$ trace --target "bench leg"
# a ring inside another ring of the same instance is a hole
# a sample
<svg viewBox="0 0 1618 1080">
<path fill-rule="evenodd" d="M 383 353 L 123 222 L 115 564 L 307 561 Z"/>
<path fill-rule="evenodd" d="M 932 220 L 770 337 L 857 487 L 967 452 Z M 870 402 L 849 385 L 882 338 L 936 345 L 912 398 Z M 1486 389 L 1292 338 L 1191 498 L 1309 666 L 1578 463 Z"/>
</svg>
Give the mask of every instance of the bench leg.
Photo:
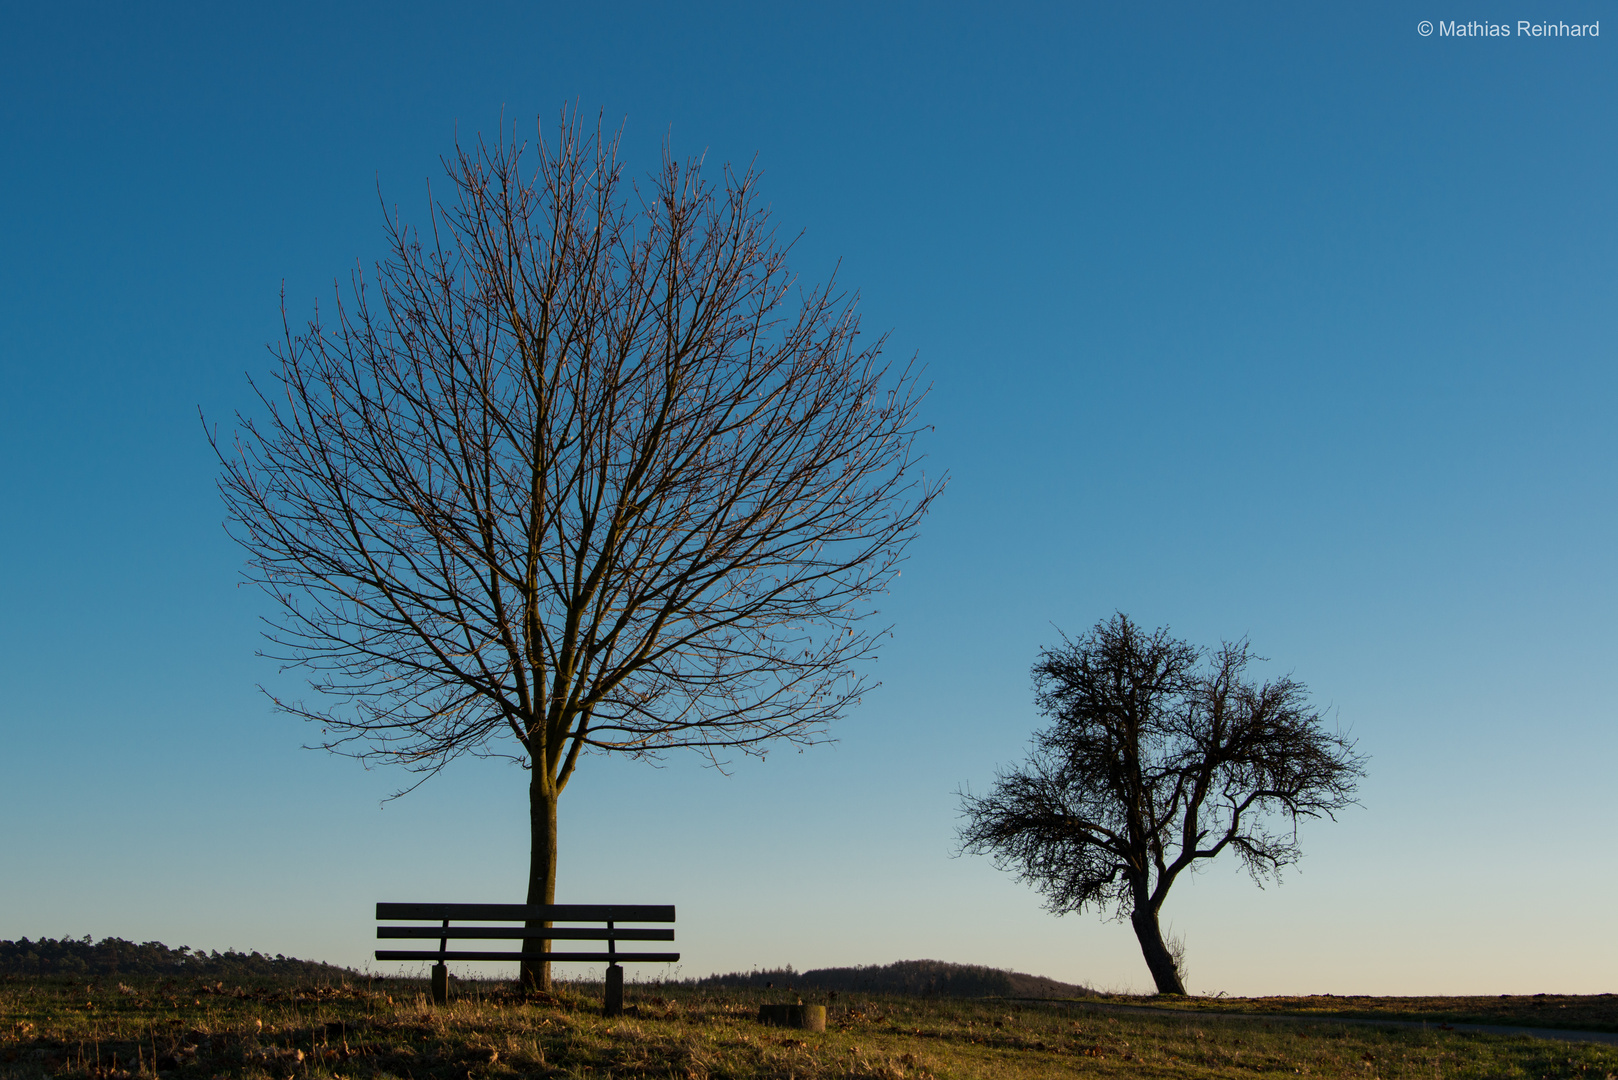
<svg viewBox="0 0 1618 1080">
<path fill-rule="evenodd" d="M 438 963 L 433 966 L 431 973 L 431 988 L 432 998 L 435 1004 L 444 1005 L 448 1003 L 448 979 L 447 966 L 443 963 Z"/>
<path fill-rule="evenodd" d="M 604 1005 L 604 1016 L 616 1016 L 621 1014 L 624 1008 L 623 989 L 623 968 L 616 964 L 608 965 L 606 973 Z"/>
</svg>

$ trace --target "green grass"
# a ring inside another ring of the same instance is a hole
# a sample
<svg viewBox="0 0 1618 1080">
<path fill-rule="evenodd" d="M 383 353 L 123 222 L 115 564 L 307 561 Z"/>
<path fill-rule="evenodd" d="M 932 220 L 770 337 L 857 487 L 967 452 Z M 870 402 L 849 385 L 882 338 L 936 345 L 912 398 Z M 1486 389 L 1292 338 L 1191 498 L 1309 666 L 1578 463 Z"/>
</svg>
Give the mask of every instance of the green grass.
<svg viewBox="0 0 1618 1080">
<path fill-rule="evenodd" d="M 652 1077 L 678 1080 L 866 1078 L 885 1080 L 1015 1080 L 1049 1077 L 1249 1077 L 1259 1072 L 1324 1077 L 1618 1077 L 1618 1047 L 1422 1029 L 1238 1020 L 1207 1012 L 1168 1016 L 1103 1014 L 1074 1004 L 844 995 L 829 1002 L 830 1029 L 822 1034 L 763 1027 L 753 1020 L 760 1001 L 785 999 L 782 992 L 630 986 L 631 1015 L 609 1019 L 599 1013 L 599 987 L 570 985 L 548 1000 L 528 1001 L 494 983 L 460 983 L 449 1007 L 430 1007 L 420 981 L 206 984 L 189 979 L 40 979 L 0 981 L 0 1079 L 132 1080 L 159 1075 L 176 1080 L 505 1080 L 520 1077 Z"/>
</svg>

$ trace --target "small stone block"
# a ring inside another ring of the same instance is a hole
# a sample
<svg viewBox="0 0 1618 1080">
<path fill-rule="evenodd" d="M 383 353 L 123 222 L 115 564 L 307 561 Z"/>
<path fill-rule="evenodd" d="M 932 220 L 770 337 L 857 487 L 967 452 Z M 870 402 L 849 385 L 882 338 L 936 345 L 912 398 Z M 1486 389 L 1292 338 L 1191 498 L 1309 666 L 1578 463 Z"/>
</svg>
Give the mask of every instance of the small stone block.
<svg viewBox="0 0 1618 1080">
<path fill-rule="evenodd" d="M 608 967 L 606 973 L 603 1015 L 608 1016 L 616 1016 L 623 1013 L 624 1006 L 623 983 L 623 968 L 615 963 Z"/>
</svg>

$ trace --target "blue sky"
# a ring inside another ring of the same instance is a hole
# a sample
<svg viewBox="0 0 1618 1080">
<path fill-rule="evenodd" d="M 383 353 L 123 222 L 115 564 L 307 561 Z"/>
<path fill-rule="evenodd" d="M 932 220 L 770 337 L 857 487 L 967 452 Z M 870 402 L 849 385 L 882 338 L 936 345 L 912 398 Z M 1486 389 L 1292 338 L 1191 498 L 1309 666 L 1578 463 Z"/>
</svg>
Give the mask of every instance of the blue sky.
<svg viewBox="0 0 1618 1080">
<path fill-rule="evenodd" d="M 1242 635 L 1309 686 L 1372 758 L 1360 809 L 1303 830 L 1304 863 L 1264 891 L 1223 865 L 1177 887 L 1165 915 L 1187 942 L 1193 992 L 1610 992 L 1614 939 L 1615 577 L 1615 62 L 1618 20 L 1591 39 L 1420 37 L 1421 18 L 1595 22 L 1609 5 L 1526 0 L 1513 10 L 1436 11 L 1410 5 L 628 5 L 328 6 L 12 6 L 0 37 L 0 508 L 0 937 L 91 934 L 366 962 L 376 899 L 519 899 L 527 865 L 522 774 L 473 762 L 384 807 L 401 776 L 299 748 L 310 732 L 271 710 L 254 686 L 288 679 L 254 654 L 266 599 L 236 582 L 243 557 L 228 541 L 198 409 L 220 424 L 250 401 L 244 374 L 266 370 L 283 287 L 295 320 L 383 246 L 381 196 L 415 218 L 454 138 L 552 120 L 565 102 L 622 123 L 630 166 L 649 171 L 668 137 L 676 153 L 757 164 L 801 275 L 859 288 L 865 324 L 928 365 L 929 461 L 952 479 L 883 610 L 895 632 L 873 674 L 883 684 L 834 731 L 839 743 L 715 773 L 694 759 L 586 763 L 562 800 L 561 898 L 678 903 L 683 973 L 931 958 L 1005 966 L 1122 990 L 1150 985 L 1128 925 L 1042 912 L 1038 897 L 979 859 L 952 857 L 958 789 L 1019 758 L 1035 725 L 1027 671 L 1038 649 L 1119 609 L 1204 644 Z"/>
</svg>

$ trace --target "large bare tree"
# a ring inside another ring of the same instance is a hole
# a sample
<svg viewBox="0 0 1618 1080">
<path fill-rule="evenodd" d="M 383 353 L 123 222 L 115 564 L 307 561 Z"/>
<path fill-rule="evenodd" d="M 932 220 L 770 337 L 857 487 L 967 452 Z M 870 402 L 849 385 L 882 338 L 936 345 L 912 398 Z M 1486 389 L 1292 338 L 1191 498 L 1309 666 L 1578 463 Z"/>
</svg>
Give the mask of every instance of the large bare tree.
<svg viewBox="0 0 1618 1080">
<path fill-rule="evenodd" d="M 1230 849 L 1260 884 L 1300 857 L 1296 830 L 1300 818 L 1328 816 L 1350 804 L 1365 762 L 1345 736 L 1325 730 L 1304 685 L 1285 675 L 1259 684 L 1245 674 L 1254 657 L 1245 639 L 1206 653 L 1160 629 L 1148 634 L 1121 613 L 1078 640 L 1042 652 L 1033 669 L 1037 705 L 1052 725 L 1036 733 L 1028 763 L 1002 772 L 986 796 L 963 795 L 963 850 L 987 855 L 1043 892 L 1049 909 L 1059 914 L 1093 908 L 1129 918 L 1159 993 L 1185 994 L 1181 950 L 1165 942 L 1158 919 L 1163 905 L 1178 875 Z"/>
<path fill-rule="evenodd" d="M 232 532 L 250 553 L 248 574 L 278 600 L 271 654 L 311 670 L 314 702 L 277 699 L 285 710 L 323 725 L 326 749 L 396 762 L 429 776 L 462 754 L 513 757 L 530 771 L 530 904 L 556 901 L 558 800 L 587 750 L 649 755 L 685 746 L 721 761 L 731 752 L 763 753 L 770 741 L 816 742 L 867 686 L 859 669 L 885 632 L 868 620 L 939 484 L 922 477 L 913 445 L 920 392 L 912 367 L 882 360 L 882 338 L 861 337 L 852 297 L 795 280 L 758 198 L 755 172 L 725 169 L 719 182 L 666 152 L 660 169 L 641 185 L 624 181 L 615 137 L 565 114 L 550 140 L 479 142 L 446 158 L 447 197 L 432 197 L 422 229 L 388 218 L 388 256 L 300 331 L 287 326 L 271 381 L 254 384 L 260 405 L 219 452 Z M 527 962 L 524 981 L 547 987 L 550 965 Z M 540 923 L 526 950 L 545 948 Z"/>
</svg>

